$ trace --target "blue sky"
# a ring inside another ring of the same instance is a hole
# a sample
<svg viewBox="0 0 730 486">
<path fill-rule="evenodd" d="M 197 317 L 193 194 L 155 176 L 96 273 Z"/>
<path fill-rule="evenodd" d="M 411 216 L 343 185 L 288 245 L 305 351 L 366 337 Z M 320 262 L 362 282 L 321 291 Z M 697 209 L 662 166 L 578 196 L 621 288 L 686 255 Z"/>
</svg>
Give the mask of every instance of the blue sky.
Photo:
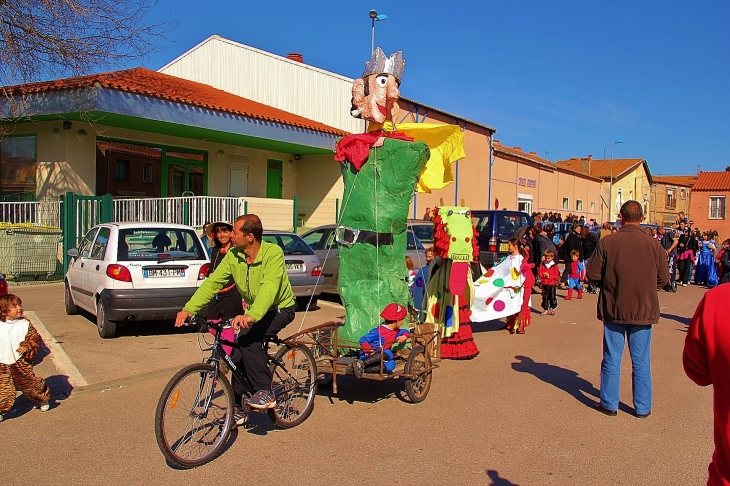
<svg viewBox="0 0 730 486">
<path fill-rule="evenodd" d="M 390 18 L 376 24 L 376 43 L 388 53 L 402 49 L 407 65 L 401 89 L 404 96 L 498 129 L 495 137 L 503 143 L 539 153 L 553 161 L 590 154 L 597 158 L 610 157 L 611 141 L 625 140 L 615 147 L 615 158 L 638 157 L 647 159 L 653 174 L 693 174 L 699 170 L 722 170 L 730 164 L 730 1 L 705 0 L 696 4 L 671 0 L 594 2 L 590 1 L 489 1 L 437 2 L 432 0 L 376 2 L 347 1 L 221 1 L 159 0 L 152 12 L 153 18 L 176 22 L 163 48 L 143 64 L 155 70 L 214 33 L 282 56 L 290 52 L 301 52 L 306 63 L 351 77 L 359 76 L 370 52 L 371 26 L 367 11 L 374 9 Z"/>
</svg>

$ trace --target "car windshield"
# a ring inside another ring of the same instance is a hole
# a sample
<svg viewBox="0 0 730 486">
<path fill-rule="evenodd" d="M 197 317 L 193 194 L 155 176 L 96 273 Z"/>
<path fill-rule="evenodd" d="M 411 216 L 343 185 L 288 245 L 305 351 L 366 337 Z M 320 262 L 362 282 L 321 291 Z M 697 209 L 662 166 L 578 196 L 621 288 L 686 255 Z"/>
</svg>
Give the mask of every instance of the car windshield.
<svg viewBox="0 0 730 486">
<path fill-rule="evenodd" d="M 433 237 L 434 229 L 433 224 L 415 224 L 410 227 L 417 237 L 421 242 L 432 243 L 434 238 Z"/>
<path fill-rule="evenodd" d="M 310 246 L 300 237 L 296 235 L 282 234 L 264 234 L 262 240 L 278 245 L 283 251 L 285 255 L 311 255 L 315 253 Z"/>
<path fill-rule="evenodd" d="M 180 259 L 207 259 L 199 240 L 193 229 L 179 228 L 170 229 L 164 228 L 128 228 L 119 230 L 118 249 L 118 261 L 155 261 L 163 259 L 175 260 Z"/>
<path fill-rule="evenodd" d="M 422 243 L 415 237 L 413 232 L 409 231 L 407 233 L 407 249 L 410 250 L 424 250 L 424 247 Z"/>
</svg>

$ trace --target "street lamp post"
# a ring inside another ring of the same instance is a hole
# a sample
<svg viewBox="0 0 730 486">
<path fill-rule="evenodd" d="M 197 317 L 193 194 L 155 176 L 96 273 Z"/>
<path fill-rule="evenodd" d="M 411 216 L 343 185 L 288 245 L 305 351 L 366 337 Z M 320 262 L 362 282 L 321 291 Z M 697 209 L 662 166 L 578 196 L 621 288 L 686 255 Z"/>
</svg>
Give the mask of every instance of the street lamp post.
<svg viewBox="0 0 730 486">
<path fill-rule="evenodd" d="M 611 143 L 611 165 L 610 172 L 611 170 L 610 176 L 609 199 L 609 220 L 613 221 L 612 215 L 613 195 L 612 191 L 613 181 L 613 175 L 614 153 L 614 145 L 623 143 L 623 140 L 619 140 Z"/>
<path fill-rule="evenodd" d="M 374 47 L 375 41 L 374 43 L 375 33 L 375 21 L 384 21 L 389 18 L 384 14 L 379 15 L 376 10 L 370 10 L 369 13 L 369 17 L 371 18 L 372 22 L 371 46 L 371 53 L 374 52 Z"/>
</svg>

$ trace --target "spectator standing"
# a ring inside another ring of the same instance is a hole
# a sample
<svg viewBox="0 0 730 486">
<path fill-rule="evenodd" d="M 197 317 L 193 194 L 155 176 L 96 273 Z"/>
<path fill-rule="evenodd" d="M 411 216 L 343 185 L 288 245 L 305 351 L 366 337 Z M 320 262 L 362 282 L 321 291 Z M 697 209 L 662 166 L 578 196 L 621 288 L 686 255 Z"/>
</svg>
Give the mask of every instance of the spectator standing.
<svg viewBox="0 0 730 486">
<path fill-rule="evenodd" d="M 689 227 L 684 227 L 684 231 L 682 235 L 679 236 L 677 262 L 680 278 L 682 282 L 682 286 L 686 287 L 690 282 L 695 256 L 698 249 L 698 244 Z"/>
<path fill-rule="evenodd" d="M 730 239 L 723 241 L 722 248 L 720 258 L 720 268 L 719 272 L 720 278 L 720 283 L 726 283 L 730 282 Z"/>
<path fill-rule="evenodd" d="M 684 212 L 680 211 L 678 215 L 678 217 L 675 223 L 676 224 L 678 225 L 682 223 L 687 224 L 689 224 L 689 221 Z"/>
<path fill-rule="evenodd" d="M 599 233 L 599 240 L 606 236 L 611 234 L 611 226 L 608 222 L 604 222 L 601 229 Z"/>
<path fill-rule="evenodd" d="M 730 486 L 730 376 L 727 371 L 730 367 L 730 328 L 727 324 L 727 317 L 730 312 L 730 286 L 721 286 L 707 292 L 699 303 L 688 329 L 683 352 L 683 364 L 685 372 L 690 379 L 700 386 L 713 386 L 714 443 L 715 447 L 709 467 L 708 486 Z"/>
<path fill-rule="evenodd" d="M 568 277 L 572 260 L 571 255 L 572 251 L 577 251 L 579 256 L 578 260 L 582 262 L 583 260 L 583 248 L 579 231 L 580 231 L 580 226 L 573 225 L 565 238 L 565 240 L 561 247 L 561 259 L 566 263 L 561 281 L 567 284 L 568 282 Z"/>
<path fill-rule="evenodd" d="M 679 241 L 675 234 L 672 230 L 667 231 L 664 227 L 659 227 L 658 232 L 660 236 L 660 243 L 667 253 L 669 273 L 669 283 L 676 281 L 676 268 L 677 248 Z"/>
<path fill-rule="evenodd" d="M 583 250 L 584 262 L 586 266 L 589 262 L 591 257 L 598 243 L 598 241 L 587 226 L 582 226 L 581 233 L 581 242 Z M 595 289 L 589 282 L 587 285 L 587 292 L 592 293 L 596 293 Z"/>
<path fill-rule="evenodd" d="M 542 261 L 539 267 L 539 277 L 541 281 L 542 301 L 541 305 L 544 310 L 543 315 L 555 315 L 555 310 L 558 305 L 556 291 L 560 277 L 560 273 L 557 264 L 554 260 L 555 254 L 553 250 L 547 249 L 542 256 Z"/>
<path fill-rule="evenodd" d="M 714 240 L 710 239 L 710 235 L 706 232 L 702 236 L 702 241 L 699 242 L 699 250 L 697 260 L 697 265 L 695 275 L 695 284 L 710 286 L 715 286 L 719 283 L 716 270 L 714 254 L 716 250 Z"/>
<path fill-rule="evenodd" d="M 657 241 L 643 233 L 639 225 L 643 218 L 642 206 L 638 201 L 630 200 L 623 204 L 620 210 L 622 228 L 617 234 L 599 241 L 587 269 L 587 279 L 602 288 L 597 304 L 597 318 L 604 323 L 603 354 L 601 373 L 600 401 L 596 406 L 597 410 L 609 416 L 617 416 L 620 394 L 620 374 L 624 345 L 627 340 L 632 362 L 633 401 L 637 418 L 647 418 L 652 412 L 652 385 L 650 351 L 652 326 L 658 323 L 660 314 L 657 286 L 662 287 L 668 283 L 668 265 L 665 251 Z"/>
<path fill-rule="evenodd" d="M 424 222 L 428 222 L 432 221 L 431 207 L 427 207 L 424 214 L 422 219 Z"/>
</svg>

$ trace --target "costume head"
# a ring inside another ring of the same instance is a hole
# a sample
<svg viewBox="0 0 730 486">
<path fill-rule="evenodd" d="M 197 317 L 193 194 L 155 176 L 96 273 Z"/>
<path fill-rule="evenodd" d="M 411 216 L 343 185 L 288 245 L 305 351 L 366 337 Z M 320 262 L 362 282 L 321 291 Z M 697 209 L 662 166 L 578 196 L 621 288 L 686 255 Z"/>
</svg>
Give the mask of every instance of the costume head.
<svg viewBox="0 0 730 486">
<path fill-rule="evenodd" d="M 392 121 L 397 116 L 398 110 L 397 101 L 400 95 L 399 88 L 405 64 L 401 51 L 396 52 L 388 58 L 379 46 L 373 53 L 371 60 L 367 62 L 362 76 L 353 82 L 351 115 L 356 118 L 360 118 L 381 124 L 386 121 Z"/>
<path fill-rule="evenodd" d="M 391 322 L 395 322 L 399 321 L 403 319 L 407 316 L 407 312 L 406 307 L 395 303 L 391 303 L 386 306 L 380 315 L 385 321 Z"/>
<path fill-rule="evenodd" d="M 470 262 L 478 261 L 479 251 L 476 241 L 477 234 L 472 224 L 470 209 L 463 207 L 444 206 L 434 210 L 434 246 L 436 254 L 444 259 L 448 259 L 453 261 L 451 273 L 449 277 L 449 284 L 452 294 L 460 295 L 466 287 L 466 280 Z"/>
</svg>

